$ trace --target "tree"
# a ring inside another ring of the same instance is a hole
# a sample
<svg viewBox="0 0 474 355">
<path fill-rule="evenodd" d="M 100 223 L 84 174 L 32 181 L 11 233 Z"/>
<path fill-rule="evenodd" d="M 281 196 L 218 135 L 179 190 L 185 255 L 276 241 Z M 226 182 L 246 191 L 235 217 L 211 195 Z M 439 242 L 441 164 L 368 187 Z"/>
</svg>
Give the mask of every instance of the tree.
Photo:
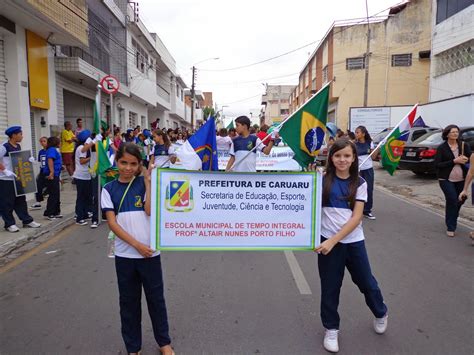
<svg viewBox="0 0 474 355">
<path fill-rule="evenodd" d="M 215 115 L 215 111 L 213 107 L 212 107 L 207 106 L 203 108 L 203 120 L 206 121 L 207 121 L 208 117 L 210 116 L 214 117 Z"/>
</svg>

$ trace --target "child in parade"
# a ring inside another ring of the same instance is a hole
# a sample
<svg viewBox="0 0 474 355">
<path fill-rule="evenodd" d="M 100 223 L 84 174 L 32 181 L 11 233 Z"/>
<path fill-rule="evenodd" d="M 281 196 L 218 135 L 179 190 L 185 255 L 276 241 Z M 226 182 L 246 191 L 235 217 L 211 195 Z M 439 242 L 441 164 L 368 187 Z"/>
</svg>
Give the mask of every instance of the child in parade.
<svg viewBox="0 0 474 355">
<path fill-rule="evenodd" d="M 151 167 L 164 168 L 169 168 L 171 163 L 175 163 L 176 159 L 173 148 L 171 147 L 171 143 L 165 131 L 158 129 L 153 132 L 153 139 L 155 144 L 152 150 L 152 153 L 150 161 Z"/>
<path fill-rule="evenodd" d="M 318 254 L 318 266 L 321 283 L 321 320 L 326 330 L 323 344 L 325 349 L 331 352 L 339 351 L 338 336 L 340 319 L 338 313 L 339 297 L 346 266 L 351 276 L 353 281 L 364 295 L 366 303 L 375 317 L 373 324 L 376 334 L 383 334 L 387 328 L 387 308 L 375 278 L 372 274 L 364 240 L 364 234 L 361 221 L 363 214 L 364 204 L 367 199 L 367 182 L 359 176 L 358 167 L 358 161 L 355 144 L 346 139 L 338 139 L 332 146 L 328 156 L 326 173 L 323 179 L 321 230 L 321 243 L 315 250 Z"/>
<path fill-rule="evenodd" d="M 154 142 L 152 134 L 150 130 L 144 128 L 143 133 L 145 137 L 145 141 L 144 141 L 146 157 L 146 163 L 145 167 L 148 168 L 150 160 L 151 160 L 152 152 L 154 144 Z"/>
<path fill-rule="evenodd" d="M 146 139 L 144 134 L 143 133 L 139 133 L 138 136 L 138 142 L 136 143 L 140 150 L 142 158 L 142 164 L 146 167 L 144 168 L 148 168 L 148 164 L 146 150 L 145 139 Z"/>
<path fill-rule="evenodd" d="M 36 223 L 28 213 L 28 209 L 25 195 L 16 196 L 15 191 L 15 176 L 10 153 L 14 152 L 21 151 L 21 147 L 20 143 L 23 138 L 21 126 L 11 126 L 5 130 L 5 134 L 9 139 L 0 145 L 0 213 L 5 223 L 4 228 L 11 233 L 19 232 L 13 213 L 14 210 L 22 222 L 24 227 L 39 228 L 42 224 Z M 29 162 L 34 161 L 34 157 L 30 157 Z"/>
<path fill-rule="evenodd" d="M 48 197 L 46 209 L 44 212 L 45 217 L 51 220 L 63 217 L 60 213 L 60 177 L 62 165 L 62 158 L 59 151 L 60 139 L 56 137 L 49 137 L 47 141 L 47 147 L 46 154 L 47 164 L 45 168 L 46 182 L 47 180 Z"/>
<path fill-rule="evenodd" d="M 116 155 L 116 159 L 119 175 L 118 179 L 108 183 L 103 188 L 101 198 L 101 206 L 106 215 L 109 227 L 115 234 L 115 264 L 118 283 L 122 336 L 129 354 L 139 354 L 142 345 L 141 328 L 141 288 L 145 291 L 149 314 L 152 322 L 154 336 L 162 354 L 170 355 L 174 354 L 170 344 L 169 330 L 165 300 L 160 253 L 151 249 L 149 238 L 151 203 L 151 182 L 149 172 L 143 168 L 144 176 L 140 176 L 142 169 L 142 157 L 139 149 L 135 144 L 127 143 L 121 145 Z"/>
<path fill-rule="evenodd" d="M 35 197 L 36 202 L 30 206 L 30 209 L 33 210 L 41 209 L 41 203 L 44 199 L 44 189 L 46 185 L 46 178 L 45 169 L 47 161 L 46 156 L 47 141 L 47 137 L 41 137 L 39 141 L 42 148 L 38 153 L 37 161 L 39 162 L 39 166 L 40 170 L 36 178 L 37 187 L 37 191 Z"/>
<path fill-rule="evenodd" d="M 232 139 L 232 143 L 229 151 L 230 157 L 225 171 L 248 172 L 256 172 L 256 162 L 257 150 L 262 151 L 266 156 L 270 153 L 274 143 L 276 131 L 272 132 L 271 139 L 266 147 L 259 138 L 255 135 L 250 134 L 250 130 L 251 120 L 246 116 L 240 116 L 235 119 L 236 127 L 236 132 L 240 135 Z"/>
<path fill-rule="evenodd" d="M 88 130 L 81 131 L 77 137 L 78 145 L 75 152 L 75 170 L 73 176 L 76 182 L 77 193 L 75 209 L 76 219 L 76 225 L 88 225 L 87 221 L 89 209 L 92 204 L 91 198 L 92 192 L 91 180 L 92 178 L 89 169 L 90 168 L 89 164 L 91 157 L 91 151 L 90 153 L 91 144 L 85 144 L 92 133 Z"/>
<path fill-rule="evenodd" d="M 367 201 L 364 206 L 363 216 L 371 220 L 375 220 L 377 218 L 372 214 L 373 201 L 374 179 L 373 161 L 370 155 L 374 147 L 371 136 L 365 126 L 358 126 L 355 131 L 355 137 L 356 139 L 355 144 L 357 151 L 358 158 L 360 166 L 359 165 L 360 170 L 359 174 L 367 182 Z M 354 141 L 349 134 L 353 132 L 348 131 L 348 136 L 350 140 Z"/>
</svg>

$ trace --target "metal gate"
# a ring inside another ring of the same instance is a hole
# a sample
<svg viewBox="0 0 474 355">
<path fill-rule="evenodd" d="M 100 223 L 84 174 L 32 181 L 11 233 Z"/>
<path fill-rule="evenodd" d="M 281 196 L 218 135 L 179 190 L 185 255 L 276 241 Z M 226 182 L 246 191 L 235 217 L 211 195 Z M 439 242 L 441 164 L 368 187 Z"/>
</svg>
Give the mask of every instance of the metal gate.
<svg viewBox="0 0 474 355">
<path fill-rule="evenodd" d="M 5 131 L 7 127 L 8 123 L 7 103 L 7 99 L 6 86 L 7 81 L 5 69 L 4 44 L 4 40 L 0 39 L 0 142 L 3 142 L 6 138 Z"/>
</svg>

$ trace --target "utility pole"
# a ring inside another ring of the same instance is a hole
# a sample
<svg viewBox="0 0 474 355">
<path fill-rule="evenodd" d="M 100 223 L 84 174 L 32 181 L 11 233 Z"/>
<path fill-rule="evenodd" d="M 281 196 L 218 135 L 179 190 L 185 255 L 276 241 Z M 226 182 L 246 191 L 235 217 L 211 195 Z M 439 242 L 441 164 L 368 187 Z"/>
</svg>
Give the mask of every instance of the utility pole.
<svg viewBox="0 0 474 355">
<path fill-rule="evenodd" d="M 369 66 L 370 44 L 370 29 L 369 24 L 368 5 L 367 0 L 366 1 L 365 0 L 366 4 L 367 26 L 367 47 L 366 51 L 364 65 L 365 63 L 365 72 L 364 91 L 363 106 L 367 108 L 368 102 L 368 86 L 369 70 Z"/>
<path fill-rule="evenodd" d="M 192 77 L 191 96 L 191 104 L 192 102 L 191 109 L 191 129 L 194 129 L 194 117 L 195 99 L 195 82 L 196 68 L 194 65 L 192 68 Z"/>
</svg>

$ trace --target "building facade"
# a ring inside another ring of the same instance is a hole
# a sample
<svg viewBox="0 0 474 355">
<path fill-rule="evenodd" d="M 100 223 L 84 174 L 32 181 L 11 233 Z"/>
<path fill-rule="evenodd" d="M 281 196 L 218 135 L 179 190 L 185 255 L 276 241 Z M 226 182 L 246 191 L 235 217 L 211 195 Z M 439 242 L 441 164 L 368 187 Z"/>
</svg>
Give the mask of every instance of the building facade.
<svg viewBox="0 0 474 355">
<path fill-rule="evenodd" d="M 101 106 L 101 118 L 124 129 L 139 125 L 145 128 L 158 117 L 165 126 L 171 127 L 176 122 L 186 126 L 184 99 L 185 82 L 177 75 L 175 61 L 158 36 L 149 32 L 141 20 L 134 3 L 123 0 L 63 0 L 59 2 L 36 0 L 4 0 L 0 9 L 0 139 L 4 139 L 5 126 L 20 124 L 24 131 L 23 147 L 37 150 L 39 137 L 44 136 L 59 135 L 65 121 L 71 121 L 74 127 L 76 118 L 82 118 L 86 129 L 93 127 L 93 104 L 99 79 L 112 74 L 120 83 L 119 92 L 112 97 L 103 92 Z"/>
<path fill-rule="evenodd" d="M 262 95 L 262 104 L 263 106 L 260 113 L 260 125 L 266 124 L 270 126 L 274 123 L 279 123 L 290 113 L 290 94 L 297 88 L 293 85 L 266 85 L 266 91 L 264 95 Z"/>
<path fill-rule="evenodd" d="M 431 33 L 431 0 L 413 0 L 390 9 L 388 17 L 372 19 L 369 25 L 370 30 L 368 67 L 367 106 L 385 106 L 424 103 L 428 102 L 429 92 Z M 301 105 L 324 85 L 331 81 L 330 102 L 327 119 L 343 129 L 349 128 L 349 108 L 364 106 L 365 77 L 368 27 L 364 18 L 355 20 L 334 22 L 300 73 L 299 83 L 290 96 L 290 111 L 292 112 Z"/>
<path fill-rule="evenodd" d="M 431 49 L 432 63 L 430 74 L 430 88 L 429 95 L 430 101 L 437 101 L 474 93 L 474 49 L 474 6 L 472 1 L 437 0 L 433 0 L 432 24 L 433 28 L 432 35 L 432 45 Z M 472 109 L 469 115 L 473 116 Z"/>
</svg>

